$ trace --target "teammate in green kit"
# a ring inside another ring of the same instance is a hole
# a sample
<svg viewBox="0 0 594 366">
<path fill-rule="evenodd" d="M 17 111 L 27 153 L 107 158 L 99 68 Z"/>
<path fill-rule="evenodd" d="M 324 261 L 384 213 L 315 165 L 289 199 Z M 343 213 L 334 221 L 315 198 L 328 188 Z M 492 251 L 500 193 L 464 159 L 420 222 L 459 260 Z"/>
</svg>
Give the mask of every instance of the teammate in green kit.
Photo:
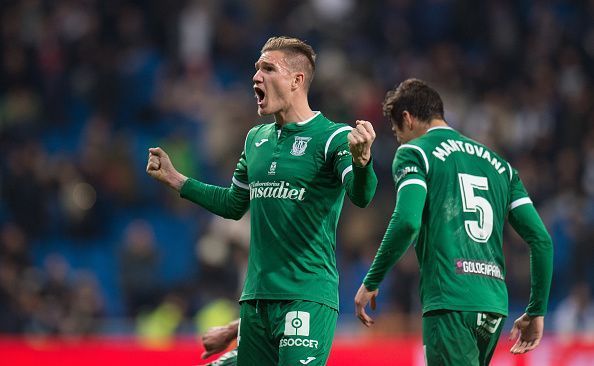
<svg viewBox="0 0 594 366">
<path fill-rule="evenodd" d="M 420 80 L 409 79 L 387 93 L 383 106 L 385 115 L 391 120 L 393 130 L 400 144 L 393 163 L 393 174 L 397 196 L 395 209 L 384 237 L 372 265 L 355 297 L 356 313 L 365 326 L 370 326 L 373 322 L 364 309 L 368 303 L 374 308 L 379 285 L 386 273 L 413 242 L 420 267 L 420 293 L 423 310 L 423 342 L 428 365 L 486 365 L 490 361 L 508 311 L 508 299 L 505 282 L 505 264 L 502 247 L 504 222 L 507 216 L 511 225 L 531 248 L 531 288 L 530 301 L 525 313 L 514 323 L 511 338 L 519 337 L 511 350 L 512 354 L 528 352 L 537 346 L 542 336 L 552 274 L 552 242 L 516 171 L 501 157 L 485 146 L 464 136 L 448 126 L 444 119 L 443 103 L 438 93 Z"/>
<path fill-rule="evenodd" d="M 148 174 L 178 191 L 181 196 L 224 218 L 240 219 L 249 208 L 251 215 L 251 240 L 247 275 L 240 301 L 241 305 L 238 327 L 238 365 L 324 365 L 329 354 L 338 312 L 338 275 L 335 256 L 335 239 L 338 220 L 346 193 L 354 204 L 365 208 L 374 195 L 377 181 L 371 162 L 371 145 L 376 135 L 369 122 L 357 121 L 355 128 L 328 120 L 322 113 L 312 111 L 306 96 L 315 71 L 315 53 L 309 45 L 295 38 L 273 37 L 263 46 L 253 79 L 259 115 L 274 115 L 276 123 L 258 125 L 247 133 L 244 148 L 232 178 L 231 187 L 217 187 L 188 178 L 176 171 L 166 153 L 160 148 L 149 148 Z"/>
</svg>

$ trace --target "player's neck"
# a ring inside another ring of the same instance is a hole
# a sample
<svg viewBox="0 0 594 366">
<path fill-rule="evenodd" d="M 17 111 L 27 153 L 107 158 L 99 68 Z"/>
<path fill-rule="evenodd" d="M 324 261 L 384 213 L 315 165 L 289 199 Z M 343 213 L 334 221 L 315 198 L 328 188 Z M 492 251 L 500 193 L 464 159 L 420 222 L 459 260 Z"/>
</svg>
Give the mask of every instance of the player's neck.
<svg viewBox="0 0 594 366">
<path fill-rule="evenodd" d="M 449 127 L 446 121 L 445 121 L 441 119 L 433 119 L 426 125 L 426 129 L 424 131 L 425 134 L 429 129 L 437 127 Z"/>
<path fill-rule="evenodd" d="M 311 118 L 315 114 L 309 106 L 307 99 L 305 99 L 299 102 L 294 103 L 284 110 L 275 113 L 275 120 L 278 125 L 283 126 L 289 123 L 300 122 L 305 121 Z"/>
</svg>

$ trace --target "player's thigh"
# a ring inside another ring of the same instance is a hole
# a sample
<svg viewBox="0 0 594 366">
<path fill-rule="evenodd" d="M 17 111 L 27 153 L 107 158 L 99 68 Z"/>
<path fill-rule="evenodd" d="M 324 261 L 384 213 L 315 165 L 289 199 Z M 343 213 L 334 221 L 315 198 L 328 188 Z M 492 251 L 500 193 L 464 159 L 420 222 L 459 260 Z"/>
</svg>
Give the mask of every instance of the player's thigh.
<svg viewBox="0 0 594 366">
<path fill-rule="evenodd" d="M 506 318 L 500 314 L 482 313 L 479 312 L 472 316 L 476 316 L 476 325 L 477 341 L 479 352 L 479 365 L 489 365 L 491 359 L 495 350 Z"/>
<path fill-rule="evenodd" d="M 433 311 L 423 315 L 423 343 L 426 361 L 427 366 L 457 366 L 462 365 L 475 366 L 479 366 L 479 351 L 476 340 L 474 328 L 469 322 L 469 317 L 464 312 L 450 311 Z"/>
<path fill-rule="evenodd" d="M 237 366 L 276 366 L 278 361 L 278 350 L 273 344 L 267 326 L 266 312 L 259 310 L 257 301 L 246 301 L 241 303 L 238 338 Z"/>
<path fill-rule="evenodd" d="M 331 348 L 338 315 L 337 311 L 325 305 L 308 301 L 284 301 L 279 303 L 274 315 L 274 322 L 273 331 L 278 342 L 279 352 L 279 366 L 300 365 L 317 366 L 326 364 Z"/>
</svg>

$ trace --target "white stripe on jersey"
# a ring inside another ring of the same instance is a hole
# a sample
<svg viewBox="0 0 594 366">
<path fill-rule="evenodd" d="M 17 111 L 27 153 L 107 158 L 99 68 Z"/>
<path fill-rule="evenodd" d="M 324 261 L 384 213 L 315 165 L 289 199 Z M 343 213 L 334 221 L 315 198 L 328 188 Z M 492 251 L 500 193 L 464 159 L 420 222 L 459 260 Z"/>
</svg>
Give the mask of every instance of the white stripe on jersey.
<svg viewBox="0 0 594 366">
<path fill-rule="evenodd" d="M 508 161 L 507 163 L 509 170 L 510 178 L 510 182 L 511 182 L 513 178 L 513 174 L 511 166 Z"/>
<path fill-rule="evenodd" d="M 237 186 L 244 189 L 249 190 L 249 186 L 246 184 L 241 182 L 234 177 L 232 177 L 232 182 Z"/>
<path fill-rule="evenodd" d="M 528 197 L 523 197 L 525 198 L 521 198 L 514 201 L 510 204 L 509 210 L 513 210 L 513 209 L 526 204 L 531 204 L 532 202 L 530 198 Z"/>
<path fill-rule="evenodd" d="M 324 158 L 326 162 L 327 157 L 327 153 L 332 140 L 338 134 L 345 131 L 349 131 L 353 128 L 349 126 L 345 126 L 338 129 L 331 134 L 326 143 L 325 148 Z"/>
<path fill-rule="evenodd" d="M 411 148 L 419 151 L 421 154 L 423 158 L 425 164 L 426 170 L 427 175 L 429 171 L 429 165 L 427 157 L 423 149 L 418 146 L 409 144 L 403 144 L 397 149 L 399 150 L 402 148 Z"/>
<path fill-rule="evenodd" d="M 341 179 L 342 183 L 344 183 L 344 179 L 346 175 L 347 174 L 353 170 L 353 168 L 351 164 L 350 166 L 346 167 L 343 171 L 341 175 Z"/>
<path fill-rule="evenodd" d="M 419 179 L 410 179 L 405 181 L 398 187 L 397 193 L 404 187 L 408 185 L 417 185 L 421 186 L 427 190 L 427 187 L 425 182 Z"/>
</svg>

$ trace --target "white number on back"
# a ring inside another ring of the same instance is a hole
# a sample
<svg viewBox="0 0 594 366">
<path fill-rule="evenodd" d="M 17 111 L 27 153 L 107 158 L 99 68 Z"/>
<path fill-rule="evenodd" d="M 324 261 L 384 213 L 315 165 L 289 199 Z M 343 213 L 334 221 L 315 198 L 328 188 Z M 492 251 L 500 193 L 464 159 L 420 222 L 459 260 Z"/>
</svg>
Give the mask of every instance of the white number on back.
<svg viewBox="0 0 594 366">
<path fill-rule="evenodd" d="M 482 243 L 487 242 L 491 235 L 493 230 L 493 209 L 489 202 L 484 197 L 475 196 L 475 189 L 488 191 L 488 181 L 486 177 L 476 176 L 459 173 L 458 175 L 461 192 L 463 207 L 464 212 L 478 213 L 478 220 L 465 220 L 464 224 L 466 232 L 471 239 L 477 242 Z"/>
</svg>

